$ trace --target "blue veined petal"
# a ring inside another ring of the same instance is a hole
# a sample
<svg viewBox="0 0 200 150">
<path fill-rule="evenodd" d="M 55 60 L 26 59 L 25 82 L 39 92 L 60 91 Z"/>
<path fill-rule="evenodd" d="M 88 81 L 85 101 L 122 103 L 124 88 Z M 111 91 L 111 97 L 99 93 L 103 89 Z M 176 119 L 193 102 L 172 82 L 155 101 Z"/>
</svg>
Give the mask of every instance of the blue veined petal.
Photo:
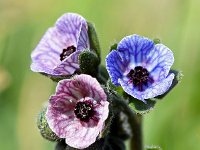
<svg viewBox="0 0 200 150">
<path fill-rule="evenodd" d="M 141 65 L 145 62 L 147 58 L 147 54 L 153 49 L 154 45 L 153 41 L 147 38 L 141 37 L 143 36 L 135 35 L 131 35 L 122 39 L 119 43 L 117 49 L 119 52 L 119 53 L 123 60 L 124 61 L 127 63 L 131 63 L 136 65 Z"/>
<path fill-rule="evenodd" d="M 119 86 L 120 85 L 118 81 L 119 78 L 122 78 L 123 74 L 124 70 L 125 72 L 126 67 L 124 63 L 123 63 L 121 58 L 116 50 L 111 51 L 107 56 L 106 59 L 106 67 L 109 74 L 111 78 L 112 83 L 116 85 L 117 86 Z"/>
<path fill-rule="evenodd" d="M 169 48 L 162 44 L 156 44 L 154 48 L 148 53 L 147 58 L 148 58 L 145 64 L 146 64 L 146 67 L 155 81 L 159 81 L 163 79 L 167 76 L 172 65 L 174 61 L 174 57 L 172 52 Z"/>
<path fill-rule="evenodd" d="M 144 102 L 145 102 L 145 99 L 147 99 L 155 97 L 159 95 L 161 95 L 165 93 L 170 87 L 174 78 L 174 74 L 172 72 L 168 77 L 163 80 L 162 81 L 153 83 L 152 85 L 148 87 L 143 91 L 138 91 L 137 88 L 134 87 L 133 84 L 130 83 L 124 80 L 120 79 L 119 78 L 119 82 L 126 93 L 127 93 L 135 98 L 136 98 Z"/>
</svg>

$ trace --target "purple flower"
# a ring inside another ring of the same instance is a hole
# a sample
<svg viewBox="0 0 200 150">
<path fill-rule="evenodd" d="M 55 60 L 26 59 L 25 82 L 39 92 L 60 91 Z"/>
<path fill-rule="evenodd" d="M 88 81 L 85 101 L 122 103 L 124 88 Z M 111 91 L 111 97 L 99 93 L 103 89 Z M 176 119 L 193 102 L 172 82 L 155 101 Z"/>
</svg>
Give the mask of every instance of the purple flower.
<svg viewBox="0 0 200 150">
<path fill-rule="evenodd" d="M 106 67 L 114 85 L 119 86 L 121 85 L 125 92 L 134 97 L 145 102 L 145 99 L 153 98 L 164 93 L 168 90 L 171 85 L 174 78 L 174 74 L 169 74 L 170 67 L 171 67 L 174 61 L 173 53 L 169 48 L 162 44 L 157 44 L 155 45 L 153 41 L 147 38 L 142 37 L 138 35 L 132 35 L 124 38 L 118 43 L 117 49 L 110 52 L 106 59 Z"/>
<path fill-rule="evenodd" d="M 81 149 L 87 147 L 96 141 L 96 139 L 101 131 L 103 130 L 105 121 L 107 119 L 109 110 L 108 108 L 109 102 L 107 101 L 107 97 L 100 85 L 96 79 L 91 77 L 92 76 L 81 74 L 83 75 L 77 75 L 70 79 L 61 80 L 57 86 L 55 95 L 50 97 L 49 105 L 47 109 L 46 117 L 49 125 L 52 130 L 57 136 L 61 138 L 65 138 L 66 144 L 72 147 Z"/>
<path fill-rule="evenodd" d="M 89 49 L 89 43 L 88 36 L 87 32 L 88 28 L 86 20 L 81 16 L 77 14 L 71 13 L 66 13 L 58 19 L 54 27 L 49 28 L 31 55 L 32 60 L 31 69 L 31 71 L 44 73 L 53 76 L 61 76 L 72 75 L 78 68 L 79 70 L 78 55 L 85 49 Z"/>
</svg>

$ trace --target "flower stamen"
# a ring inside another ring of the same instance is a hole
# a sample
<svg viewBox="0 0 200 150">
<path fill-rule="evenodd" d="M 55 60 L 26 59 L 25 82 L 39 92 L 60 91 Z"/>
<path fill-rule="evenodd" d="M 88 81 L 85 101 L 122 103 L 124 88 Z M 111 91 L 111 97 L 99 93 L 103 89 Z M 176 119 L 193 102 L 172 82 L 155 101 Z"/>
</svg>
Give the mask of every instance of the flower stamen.
<svg viewBox="0 0 200 150">
<path fill-rule="evenodd" d="M 87 101 L 83 102 L 78 102 L 75 107 L 74 112 L 77 118 L 79 118 L 81 121 L 88 122 L 90 118 L 92 118 L 94 114 L 93 106 L 92 103 L 91 103 Z"/>
<path fill-rule="evenodd" d="M 133 86 L 138 86 L 140 91 L 144 90 L 143 89 L 143 87 L 142 89 L 143 85 L 147 85 L 147 84 L 149 80 L 149 73 L 147 69 L 142 67 L 143 66 L 137 66 L 133 69 L 135 70 L 130 70 L 130 71 L 127 76 L 130 78 L 130 82 L 131 82 L 135 85 Z"/>
<path fill-rule="evenodd" d="M 74 52 L 76 51 L 76 46 L 75 48 L 72 44 L 72 46 L 67 47 L 67 49 L 63 49 L 62 53 L 60 55 L 60 60 L 62 61 L 68 56 Z"/>
</svg>

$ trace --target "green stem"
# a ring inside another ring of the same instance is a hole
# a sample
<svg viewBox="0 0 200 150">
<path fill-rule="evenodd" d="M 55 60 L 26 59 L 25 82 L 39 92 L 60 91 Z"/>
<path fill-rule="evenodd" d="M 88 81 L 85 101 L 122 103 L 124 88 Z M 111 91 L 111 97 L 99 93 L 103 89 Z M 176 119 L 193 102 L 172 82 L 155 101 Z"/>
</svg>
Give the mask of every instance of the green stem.
<svg viewBox="0 0 200 150">
<path fill-rule="evenodd" d="M 130 150 L 143 150 L 142 133 L 142 116 L 137 114 L 131 110 L 126 101 L 121 98 L 121 97 L 114 93 L 112 93 L 113 97 L 112 96 L 113 102 L 112 100 L 114 107 L 115 107 L 122 111 L 126 114 L 127 114 L 128 118 L 128 120 L 130 124 L 132 130 L 132 134 L 133 134 L 131 139 L 130 146 Z"/>
<path fill-rule="evenodd" d="M 136 118 L 132 124 L 131 122 L 131 126 L 133 135 L 130 142 L 130 149 L 133 150 L 142 150 L 143 148 L 142 133 L 142 116 L 136 115 L 135 118 Z"/>
</svg>

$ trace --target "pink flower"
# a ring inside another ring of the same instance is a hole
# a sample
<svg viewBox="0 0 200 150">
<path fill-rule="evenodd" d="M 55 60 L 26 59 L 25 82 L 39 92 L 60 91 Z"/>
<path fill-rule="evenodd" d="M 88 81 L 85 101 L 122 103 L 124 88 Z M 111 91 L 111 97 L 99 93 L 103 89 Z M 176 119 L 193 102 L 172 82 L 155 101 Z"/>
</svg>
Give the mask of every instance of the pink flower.
<svg viewBox="0 0 200 150">
<path fill-rule="evenodd" d="M 104 127 L 104 123 L 108 116 L 109 111 L 108 107 L 109 103 L 107 100 L 107 97 L 104 91 L 96 79 L 91 77 L 92 76 L 82 74 L 75 76 L 71 79 L 66 79 L 59 82 L 57 86 L 55 95 L 50 97 L 49 105 L 47 109 L 46 117 L 49 125 L 52 130 L 57 136 L 61 138 L 65 138 L 66 143 L 70 146 L 75 148 L 82 149 L 87 147 L 96 141 L 96 139 Z"/>
</svg>

